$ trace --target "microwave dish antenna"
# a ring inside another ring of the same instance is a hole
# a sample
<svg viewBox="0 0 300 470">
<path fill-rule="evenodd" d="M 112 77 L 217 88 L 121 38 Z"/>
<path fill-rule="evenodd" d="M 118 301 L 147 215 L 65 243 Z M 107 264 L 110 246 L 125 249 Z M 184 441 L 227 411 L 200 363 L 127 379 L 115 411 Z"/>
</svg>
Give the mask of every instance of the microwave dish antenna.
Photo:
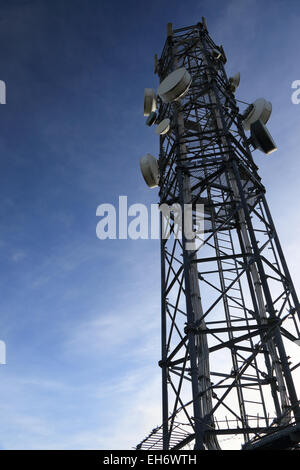
<svg viewBox="0 0 300 470">
<path fill-rule="evenodd" d="M 146 183 L 150 188 L 154 188 L 158 186 L 159 180 L 159 175 L 160 177 L 159 171 L 158 162 L 156 158 L 152 155 L 148 153 L 148 154 L 140 158 L 140 166 L 141 172 Z"/>
<path fill-rule="evenodd" d="M 272 104 L 268 101 L 263 98 L 258 98 L 254 103 L 250 104 L 243 115 L 244 119 L 243 124 L 245 130 L 250 130 L 251 124 L 259 120 L 260 120 L 265 124 L 267 123 L 270 117 L 272 110 Z"/>
<path fill-rule="evenodd" d="M 168 103 L 179 100 L 179 99 L 183 98 L 188 91 L 190 87 L 192 80 L 190 73 L 183 67 L 181 67 L 170 74 L 162 81 L 158 88 L 158 94 L 164 103 Z"/>
</svg>

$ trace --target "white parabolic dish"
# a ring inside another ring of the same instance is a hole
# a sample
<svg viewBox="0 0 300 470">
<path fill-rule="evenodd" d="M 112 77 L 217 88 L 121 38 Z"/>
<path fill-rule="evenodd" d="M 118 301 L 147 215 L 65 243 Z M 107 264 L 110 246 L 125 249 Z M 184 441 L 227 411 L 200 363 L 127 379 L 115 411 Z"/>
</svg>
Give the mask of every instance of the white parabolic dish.
<svg viewBox="0 0 300 470">
<path fill-rule="evenodd" d="M 145 181 L 147 185 L 151 188 L 157 187 L 159 182 L 159 171 L 158 162 L 156 158 L 152 155 L 148 154 L 140 158 L 140 168 Z"/>
<path fill-rule="evenodd" d="M 190 86 L 192 80 L 190 75 L 188 71 L 183 67 L 174 71 L 165 78 L 161 83 L 158 88 L 158 93 L 162 100 L 166 103 L 172 102 L 177 100 L 183 97 L 187 92 Z"/>
<path fill-rule="evenodd" d="M 149 116 L 151 113 L 156 111 L 156 94 L 154 89 L 150 88 L 146 88 L 144 91 L 144 116 Z"/>
<path fill-rule="evenodd" d="M 252 104 L 252 108 L 251 110 L 243 122 L 244 129 L 246 130 L 250 130 L 250 125 L 258 120 L 260 120 L 265 124 L 266 124 L 270 117 L 272 110 L 272 106 L 271 102 L 267 101 L 263 98 L 259 98 Z"/>
<path fill-rule="evenodd" d="M 235 92 L 240 83 L 240 71 L 233 76 L 229 78 L 230 86 L 232 91 Z"/>
<path fill-rule="evenodd" d="M 170 119 L 168 118 L 164 119 L 156 126 L 155 133 L 159 135 L 163 135 L 167 133 L 170 129 Z"/>
</svg>

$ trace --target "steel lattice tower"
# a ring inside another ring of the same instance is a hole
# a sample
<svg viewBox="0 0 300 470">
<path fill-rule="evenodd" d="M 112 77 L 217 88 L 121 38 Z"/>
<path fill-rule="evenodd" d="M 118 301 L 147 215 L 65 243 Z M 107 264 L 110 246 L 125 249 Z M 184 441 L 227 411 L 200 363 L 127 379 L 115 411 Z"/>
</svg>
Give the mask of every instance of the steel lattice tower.
<svg viewBox="0 0 300 470">
<path fill-rule="evenodd" d="M 299 364 L 292 356 L 298 347 L 300 309 L 297 297 L 265 197 L 265 190 L 252 156 L 253 149 L 242 125 L 243 120 L 224 68 L 226 57 L 222 47 L 216 45 L 210 37 L 204 19 L 200 24 L 175 30 L 168 29 L 167 39 L 156 67 L 160 82 L 176 68 L 185 67 L 192 77 L 192 83 L 186 96 L 179 101 L 167 104 L 158 99 L 158 121 L 168 117 L 172 123 L 171 132 L 160 137 L 159 167 L 160 171 L 160 204 L 192 204 L 195 216 L 197 202 L 205 205 L 205 230 L 203 244 L 191 252 L 186 249 L 183 229 L 182 239 L 161 239 L 162 315 L 161 319 L 162 339 L 162 357 L 159 363 L 162 373 L 163 424 L 138 445 L 137 449 L 182 449 L 190 443 L 197 449 L 220 449 L 222 437 L 241 436 L 242 449 L 265 448 L 296 448 L 300 430 L 300 413 L 295 384 Z M 217 60 L 212 52 L 217 49 L 222 52 L 222 58 Z"/>
</svg>

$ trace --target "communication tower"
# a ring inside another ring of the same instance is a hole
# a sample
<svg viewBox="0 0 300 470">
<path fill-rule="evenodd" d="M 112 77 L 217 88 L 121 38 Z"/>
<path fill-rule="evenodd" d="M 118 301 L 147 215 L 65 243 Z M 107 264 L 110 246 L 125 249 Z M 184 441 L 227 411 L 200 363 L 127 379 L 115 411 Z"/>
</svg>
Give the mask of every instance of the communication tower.
<svg viewBox="0 0 300 470">
<path fill-rule="evenodd" d="M 154 126 L 160 140 L 159 160 L 148 153 L 140 162 L 142 173 L 149 187 L 159 186 L 159 205 L 179 205 L 182 214 L 179 230 L 181 237 L 164 237 L 164 215 L 161 216 L 161 357 L 159 364 L 162 371 L 162 425 L 155 429 L 138 445 L 136 449 L 181 449 L 191 446 L 195 449 L 221 449 L 223 441 L 229 438 L 231 446 L 235 441 L 241 449 L 297 448 L 300 437 L 300 412 L 295 383 L 300 365 L 298 361 L 300 308 L 298 300 L 266 200 L 265 190 L 252 155 L 257 149 L 267 155 L 276 150 L 276 145 L 265 125 L 271 116 L 272 104 L 261 97 L 241 112 L 234 94 L 240 82 L 240 73 L 228 78 L 225 71 L 226 56 L 223 47 L 215 44 L 208 33 L 206 23 L 204 17 L 200 23 L 175 30 L 168 23 L 166 40 L 160 59 L 155 58 L 155 69 L 160 81 L 157 93 L 151 88 L 145 89 L 144 110 L 147 125 Z M 194 239 L 187 236 L 184 229 L 185 204 L 192 208 Z M 171 232 L 178 232 L 178 218 L 170 213 Z M 204 220 L 204 234 L 196 229 L 200 217 Z"/>
</svg>

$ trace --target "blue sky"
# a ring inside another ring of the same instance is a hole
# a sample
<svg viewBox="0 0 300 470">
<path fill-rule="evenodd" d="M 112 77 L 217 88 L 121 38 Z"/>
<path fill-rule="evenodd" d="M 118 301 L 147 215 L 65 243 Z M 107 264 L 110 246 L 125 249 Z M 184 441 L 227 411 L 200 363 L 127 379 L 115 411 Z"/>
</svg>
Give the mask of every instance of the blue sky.
<svg viewBox="0 0 300 470">
<path fill-rule="evenodd" d="M 273 102 L 273 113 L 268 125 L 279 149 L 269 157 L 257 152 L 253 155 L 267 189 L 268 199 L 296 286 L 300 283 L 298 239 L 300 234 L 299 195 L 299 134 L 300 106 L 291 103 L 292 81 L 300 79 L 298 54 L 300 14 L 298 1 L 261 0 L 201 1 L 154 0 L 150 3 L 138 1 L 60 0 L 0 1 L 0 79 L 7 83 L 7 103 L 0 108 L 0 198 L 0 338 L 7 344 L 7 364 L 0 367 L 0 449 L 45 449 L 132 448 L 160 421 L 160 373 L 157 363 L 160 358 L 160 269 L 158 241 L 100 240 L 96 237 L 96 207 L 102 203 L 117 204 L 119 195 L 127 195 L 129 204 L 136 202 L 148 204 L 157 202 L 157 192 L 148 190 L 140 174 L 138 160 L 145 152 L 158 153 L 158 142 L 153 131 L 145 126 L 143 114 L 143 92 L 145 87 L 157 87 L 157 78 L 153 73 L 153 55 L 161 52 L 165 40 L 166 24 L 172 21 L 175 28 L 191 25 L 206 17 L 209 31 L 214 40 L 224 46 L 228 59 L 226 66 L 229 75 L 241 71 L 241 83 L 236 95 L 239 99 L 250 102 L 262 96 Z"/>
</svg>

